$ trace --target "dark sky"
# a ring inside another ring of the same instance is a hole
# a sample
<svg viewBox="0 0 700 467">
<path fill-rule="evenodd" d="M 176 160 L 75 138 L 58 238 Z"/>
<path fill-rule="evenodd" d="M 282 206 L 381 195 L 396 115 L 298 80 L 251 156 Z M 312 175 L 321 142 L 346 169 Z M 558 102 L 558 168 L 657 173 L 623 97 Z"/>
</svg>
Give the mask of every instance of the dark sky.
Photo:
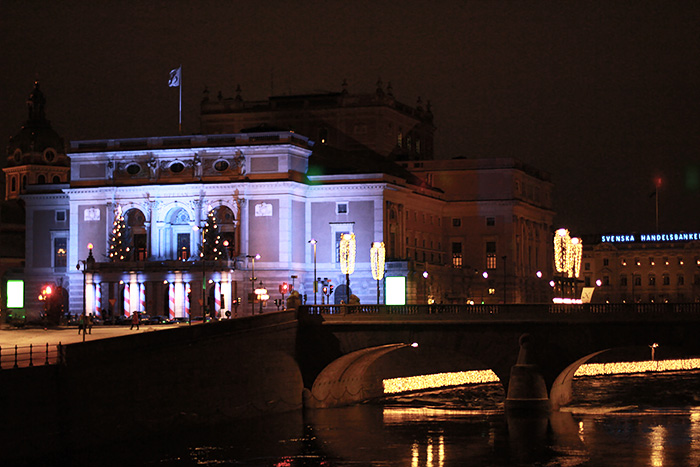
<svg viewBox="0 0 700 467">
<path fill-rule="evenodd" d="M 262 99 L 274 94 L 339 91 L 343 78 L 348 80 L 350 92 L 372 92 L 378 78 L 391 83 L 397 99 L 413 106 L 418 96 L 434 105 L 437 157 L 515 157 L 550 173 L 555 184 L 556 226 L 569 227 L 574 235 L 609 232 L 655 231 L 654 177 L 665 180 L 659 192 L 659 231 L 700 231 L 700 2 L 649 1 L 401 1 L 208 1 L 204 0 L 62 1 L 0 0 L 0 135 L 6 138 L 17 132 L 26 117 L 25 101 L 37 76 L 48 99 L 47 113 L 55 128 L 68 140 L 167 135 L 177 133 L 178 90 L 167 86 L 168 70 L 183 64 L 183 124 L 185 133 L 199 133 L 199 103 L 205 86 L 230 98 L 239 83 L 245 100 Z"/>
</svg>

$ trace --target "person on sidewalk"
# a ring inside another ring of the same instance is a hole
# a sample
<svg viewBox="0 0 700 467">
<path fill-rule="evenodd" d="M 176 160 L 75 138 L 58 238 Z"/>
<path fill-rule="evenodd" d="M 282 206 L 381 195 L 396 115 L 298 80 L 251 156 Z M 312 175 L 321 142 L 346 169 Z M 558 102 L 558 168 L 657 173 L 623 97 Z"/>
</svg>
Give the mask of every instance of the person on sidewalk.
<svg viewBox="0 0 700 467">
<path fill-rule="evenodd" d="M 94 323 L 94 318 L 92 313 L 90 313 L 87 318 L 87 326 L 88 334 L 91 334 L 92 327 Z"/>
<path fill-rule="evenodd" d="M 85 321 L 84 316 L 82 313 L 79 317 L 78 322 L 78 335 L 80 335 L 83 331 L 85 327 Z"/>
<path fill-rule="evenodd" d="M 130 329 L 131 331 L 136 325 L 136 329 L 139 330 L 139 314 L 138 312 L 134 312 L 132 315 L 132 323 Z"/>
</svg>

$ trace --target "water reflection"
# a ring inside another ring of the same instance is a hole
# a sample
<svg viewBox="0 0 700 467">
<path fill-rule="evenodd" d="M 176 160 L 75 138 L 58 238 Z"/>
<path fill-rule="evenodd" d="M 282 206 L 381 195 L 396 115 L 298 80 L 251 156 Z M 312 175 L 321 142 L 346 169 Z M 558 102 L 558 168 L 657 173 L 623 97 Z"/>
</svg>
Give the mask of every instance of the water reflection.
<svg viewBox="0 0 700 467">
<path fill-rule="evenodd" d="M 65 452 L 45 462 L 27 461 L 26 465 L 119 466 L 146 466 L 171 467 L 212 465 L 262 467 L 326 466 L 331 467 L 381 466 L 442 467 L 461 465 L 639 466 L 644 467 L 700 466 L 700 403 L 695 398 L 700 391 L 700 371 L 692 374 L 610 377 L 574 380 L 574 393 L 578 396 L 565 411 L 539 416 L 504 412 L 502 404 L 503 392 L 498 384 L 392 398 L 378 403 L 342 408 L 290 413 L 254 420 L 241 421 L 215 426 L 202 425 L 195 428 L 149 427 L 135 439 L 113 439 L 104 444 L 83 442 L 86 438 L 67 440 Z"/>
</svg>

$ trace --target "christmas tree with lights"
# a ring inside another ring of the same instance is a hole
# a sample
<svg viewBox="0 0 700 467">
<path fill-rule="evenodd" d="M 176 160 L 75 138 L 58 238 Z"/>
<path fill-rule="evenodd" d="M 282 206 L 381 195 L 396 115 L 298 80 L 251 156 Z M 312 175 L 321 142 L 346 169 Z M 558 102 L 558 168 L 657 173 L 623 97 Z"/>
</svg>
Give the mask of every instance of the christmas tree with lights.
<svg viewBox="0 0 700 467">
<path fill-rule="evenodd" d="M 223 258 L 223 249 L 220 243 L 220 235 L 214 210 L 210 209 L 207 218 L 206 223 L 203 229 L 202 242 L 203 242 L 200 255 L 204 260 L 219 260 Z"/>
<path fill-rule="evenodd" d="M 110 248 L 109 257 L 111 262 L 124 261 L 128 261 L 130 256 L 130 249 L 126 239 L 126 225 L 121 206 L 118 206 L 115 212 L 113 227 L 110 239 Z"/>
</svg>

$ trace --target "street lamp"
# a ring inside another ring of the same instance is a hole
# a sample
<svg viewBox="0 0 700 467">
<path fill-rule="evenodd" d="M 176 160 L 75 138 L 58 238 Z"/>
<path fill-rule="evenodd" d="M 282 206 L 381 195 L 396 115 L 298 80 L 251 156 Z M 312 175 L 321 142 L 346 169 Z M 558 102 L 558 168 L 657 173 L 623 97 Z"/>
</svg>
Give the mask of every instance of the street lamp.
<svg viewBox="0 0 700 467">
<path fill-rule="evenodd" d="M 265 300 L 269 299 L 268 291 L 263 286 L 262 280 L 261 282 L 260 280 L 259 287 L 253 291 L 256 295 L 260 303 L 260 314 L 262 314 L 263 300 Z"/>
<path fill-rule="evenodd" d="M 81 270 L 80 266 L 83 265 L 82 271 L 83 273 L 83 296 L 82 311 L 83 333 L 83 342 L 85 341 L 85 337 L 87 324 L 86 309 L 86 268 L 92 270 L 94 266 L 95 260 L 92 253 L 93 245 L 92 243 L 88 243 L 87 247 L 88 247 L 89 252 L 88 256 L 86 260 L 78 260 L 76 267 L 77 270 Z"/>
<path fill-rule="evenodd" d="M 341 272 L 346 275 L 346 303 L 349 303 L 350 291 L 350 276 L 354 271 L 355 265 L 356 245 L 356 241 L 354 233 L 344 233 L 341 238 L 340 245 L 340 258 Z"/>
<path fill-rule="evenodd" d="M 317 240 L 312 238 L 308 243 L 313 244 L 313 259 L 314 269 L 313 278 L 314 304 L 315 306 L 317 303 L 317 291 L 318 287 L 317 280 L 317 263 L 316 259 L 317 245 Z"/>
<path fill-rule="evenodd" d="M 377 304 L 380 305 L 380 282 L 383 277 L 385 270 L 385 246 L 383 242 L 373 242 L 370 252 L 372 273 L 373 277 L 377 282 Z"/>
<path fill-rule="evenodd" d="M 247 258 L 251 259 L 252 263 L 252 274 L 250 279 L 251 283 L 251 290 L 254 294 L 255 288 L 255 279 L 256 281 L 255 272 L 255 260 L 261 258 L 260 254 L 255 254 L 257 255 L 246 255 L 246 259 Z M 254 315 L 254 307 L 255 303 L 254 300 L 251 300 L 251 315 Z"/>
</svg>

